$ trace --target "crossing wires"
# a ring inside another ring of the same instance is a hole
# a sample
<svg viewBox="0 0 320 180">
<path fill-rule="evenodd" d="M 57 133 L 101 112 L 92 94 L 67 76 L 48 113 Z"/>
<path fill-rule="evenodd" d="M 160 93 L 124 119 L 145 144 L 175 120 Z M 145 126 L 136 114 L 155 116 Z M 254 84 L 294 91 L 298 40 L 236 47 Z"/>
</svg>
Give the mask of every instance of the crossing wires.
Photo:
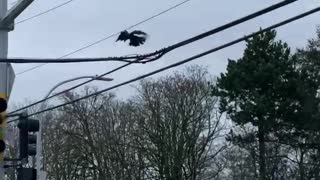
<svg viewBox="0 0 320 180">
<path fill-rule="evenodd" d="M 147 22 L 162 15 L 171 11 L 191 1 L 192 0 L 185 0 L 171 7 L 160 12 L 145 19 L 141 21 L 127 27 L 123 30 L 129 30 L 131 29 Z M 65 58 L 71 55 L 75 54 L 91 47 L 98 44 L 103 42 L 111 38 L 116 37 L 119 33 L 120 35 L 121 31 L 114 33 L 100 39 L 99 40 L 87 45 L 80 48 L 76 50 L 66 54 L 58 58 L 59 59 Z M 20 72 L 16 73 L 16 75 L 20 75 L 31 71 L 39 68 L 47 64 L 42 64 L 30 68 Z"/>
<path fill-rule="evenodd" d="M 19 21 L 14 24 L 17 25 L 33 19 L 48 13 L 64 6 L 72 2 L 73 1 L 75 0 L 70 0 L 65 2 L 64 2 L 60 4 L 49 9 L 34 15 L 25 19 Z"/>
<path fill-rule="evenodd" d="M 32 116 L 36 115 L 63 107 L 67 105 L 72 104 L 85 99 L 92 97 L 123 86 L 140 80 L 167 70 L 184 64 L 208 55 L 212 53 L 226 48 L 232 46 L 236 44 L 254 37 L 258 35 L 274 29 L 290 23 L 312 14 L 320 11 L 320 7 L 316 8 L 302 14 L 296 16 L 281 22 L 260 30 L 251 34 L 222 45 L 204 52 L 193 56 L 184 60 L 172 64 L 151 72 L 126 81 L 105 89 L 96 92 L 70 101 L 62 104 L 58 105 L 33 113 L 27 116 Z M 8 123 L 11 123 L 17 120 L 10 120 L 12 121 L 8 121 Z"/>
<path fill-rule="evenodd" d="M 211 30 L 183 41 L 175 44 L 166 48 L 163 49 L 166 49 L 162 52 L 168 52 L 173 50 L 173 49 L 181 47 L 194 42 L 201 39 L 217 33 L 237 25 L 254 18 L 264 14 L 272 11 L 276 9 L 294 2 L 296 1 L 294 0 L 290 1 L 284 1 L 280 3 L 271 6 L 256 12 L 241 18 Z M 27 106 L 21 108 L 9 113 L 9 115 L 12 114 L 16 113 L 20 111 L 41 103 L 45 102 L 47 100 L 79 87 L 90 82 L 94 80 L 95 79 L 91 79 L 61 92 L 48 97 L 48 98 L 38 101 Z M 121 66 L 101 75 L 96 77 L 97 78 L 105 76 L 132 64 L 133 63 L 128 63 L 126 64 Z M 135 61 L 139 61 L 139 58 L 138 60 Z"/>
<path fill-rule="evenodd" d="M 154 61 L 158 59 L 165 54 L 171 51 L 181 47 L 199 40 L 224 30 L 232 27 L 259 16 L 291 3 L 298 0 L 286 0 L 257 12 L 244 17 L 230 23 L 224 25 L 220 27 L 199 35 L 178 43 L 151 53 L 142 55 L 127 56 L 117 57 L 95 58 L 69 58 L 65 59 L 61 58 L 55 59 L 51 59 L 47 58 L 43 59 L 39 58 L 27 59 L 22 58 L 8 59 L 4 59 L 0 60 L 0 62 L 19 63 L 65 63 L 88 62 L 111 61 L 118 61 L 130 63 L 145 63 Z M 115 36 L 120 33 L 116 33 L 108 37 Z M 133 27 L 130 25 L 129 29 Z M 137 59 L 140 61 L 134 61 Z M 178 5 L 174 6 L 177 7 Z M 189 1 L 191 0 L 186 0 Z"/>
</svg>

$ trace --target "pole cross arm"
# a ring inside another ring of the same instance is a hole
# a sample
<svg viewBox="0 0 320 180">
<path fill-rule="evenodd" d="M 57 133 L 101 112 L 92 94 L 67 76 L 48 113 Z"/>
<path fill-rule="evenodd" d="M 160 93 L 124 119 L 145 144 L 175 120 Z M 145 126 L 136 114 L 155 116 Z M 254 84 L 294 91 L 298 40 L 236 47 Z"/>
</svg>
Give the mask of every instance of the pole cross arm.
<svg viewBox="0 0 320 180">
<path fill-rule="evenodd" d="M 13 26 L 15 18 L 19 16 L 34 0 L 21 0 L 15 4 L 6 14 L 0 21 L 0 28 L 3 29 L 13 29 Z"/>
</svg>

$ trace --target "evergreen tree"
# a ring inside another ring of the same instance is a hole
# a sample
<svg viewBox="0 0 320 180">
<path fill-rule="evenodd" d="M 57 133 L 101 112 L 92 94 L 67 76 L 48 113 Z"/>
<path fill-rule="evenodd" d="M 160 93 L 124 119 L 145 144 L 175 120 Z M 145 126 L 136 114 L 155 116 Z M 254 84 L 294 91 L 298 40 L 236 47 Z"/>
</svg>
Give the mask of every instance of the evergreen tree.
<svg viewBox="0 0 320 180">
<path fill-rule="evenodd" d="M 276 41 L 276 31 L 270 31 L 255 37 L 247 41 L 247 46 L 244 52 L 243 57 L 237 60 L 229 60 L 226 74 L 223 72 L 217 82 L 217 87 L 214 91 L 214 94 L 220 96 L 220 109 L 227 113 L 228 117 L 238 126 L 242 127 L 247 126 L 251 126 L 254 131 L 249 134 L 238 134 L 234 131 L 230 139 L 239 142 L 250 143 L 257 140 L 258 145 L 259 180 L 268 180 L 270 175 L 267 171 L 266 158 L 267 151 L 266 143 L 272 140 L 276 139 L 277 132 L 284 132 L 283 127 L 288 126 L 287 119 L 293 116 L 295 111 L 299 105 L 294 102 L 297 91 L 295 87 L 297 80 L 299 77 L 295 70 L 294 62 L 290 55 L 290 49 L 287 44 L 280 41 Z"/>
<path fill-rule="evenodd" d="M 301 107 L 301 111 L 295 124 L 295 138 L 292 142 L 292 137 L 288 138 L 291 142 L 290 143 L 294 148 L 298 147 L 300 159 L 299 160 L 299 179 L 320 179 L 320 165 L 319 161 L 320 157 L 320 120 L 320 98 L 319 94 L 320 86 L 320 30 L 318 27 L 317 36 L 315 39 L 310 39 L 306 48 L 300 49 L 295 53 L 295 57 L 297 61 L 297 70 L 300 75 L 300 83 L 296 83 L 300 90 Z"/>
</svg>

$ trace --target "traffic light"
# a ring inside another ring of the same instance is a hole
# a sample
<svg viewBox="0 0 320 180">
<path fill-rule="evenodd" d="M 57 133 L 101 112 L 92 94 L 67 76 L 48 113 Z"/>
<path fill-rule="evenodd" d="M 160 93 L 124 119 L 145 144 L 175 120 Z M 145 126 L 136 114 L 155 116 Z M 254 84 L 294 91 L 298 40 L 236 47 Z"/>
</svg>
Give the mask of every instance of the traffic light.
<svg viewBox="0 0 320 180">
<path fill-rule="evenodd" d="M 18 175 L 17 179 L 20 180 L 36 180 L 37 174 L 36 169 L 30 168 L 19 168 L 18 170 L 17 168 Z"/>
<path fill-rule="evenodd" d="M 29 156 L 35 156 L 36 154 L 36 141 L 37 137 L 34 133 L 39 131 L 39 120 L 29 119 L 27 115 L 26 114 L 22 114 L 20 117 L 18 125 L 19 131 L 19 140 L 20 146 L 19 144 L 20 156 L 18 156 L 22 159 L 26 158 Z"/>
<path fill-rule="evenodd" d="M 3 162 L 4 158 L 4 152 L 6 147 L 5 142 L 5 136 L 6 118 L 7 100 L 7 96 L 4 94 L 0 94 L 0 162 Z"/>
</svg>

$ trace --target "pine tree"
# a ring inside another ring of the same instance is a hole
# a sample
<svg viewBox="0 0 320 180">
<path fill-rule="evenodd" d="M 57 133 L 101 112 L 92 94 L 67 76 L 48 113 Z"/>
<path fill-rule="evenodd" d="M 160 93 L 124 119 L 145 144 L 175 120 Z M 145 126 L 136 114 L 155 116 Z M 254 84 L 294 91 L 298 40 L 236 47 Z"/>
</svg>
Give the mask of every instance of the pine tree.
<svg viewBox="0 0 320 180">
<path fill-rule="evenodd" d="M 244 52 L 243 57 L 237 60 L 229 60 L 226 73 L 222 73 L 217 82 L 217 87 L 214 91 L 214 94 L 220 96 L 220 109 L 227 113 L 228 117 L 238 126 L 252 126 L 253 133 L 247 134 L 237 134 L 234 130 L 231 140 L 241 141 L 244 143 L 250 143 L 256 139 L 258 143 L 259 180 L 265 180 L 270 178 L 267 172 L 266 157 L 267 150 L 266 143 L 275 138 L 278 132 L 282 132 L 287 123 L 286 119 L 293 115 L 292 112 L 298 107 L 294 102 L 297 91 L 295 85 L 296 81 L 299 77 L 295 70 L 294 62 L 290 55 L 290 49 L 287 44 L 280 41 L 276 41 L 276 31 L 270 31 L 255 37 L 247 41 L 247 46 Z"/>
</svg>

